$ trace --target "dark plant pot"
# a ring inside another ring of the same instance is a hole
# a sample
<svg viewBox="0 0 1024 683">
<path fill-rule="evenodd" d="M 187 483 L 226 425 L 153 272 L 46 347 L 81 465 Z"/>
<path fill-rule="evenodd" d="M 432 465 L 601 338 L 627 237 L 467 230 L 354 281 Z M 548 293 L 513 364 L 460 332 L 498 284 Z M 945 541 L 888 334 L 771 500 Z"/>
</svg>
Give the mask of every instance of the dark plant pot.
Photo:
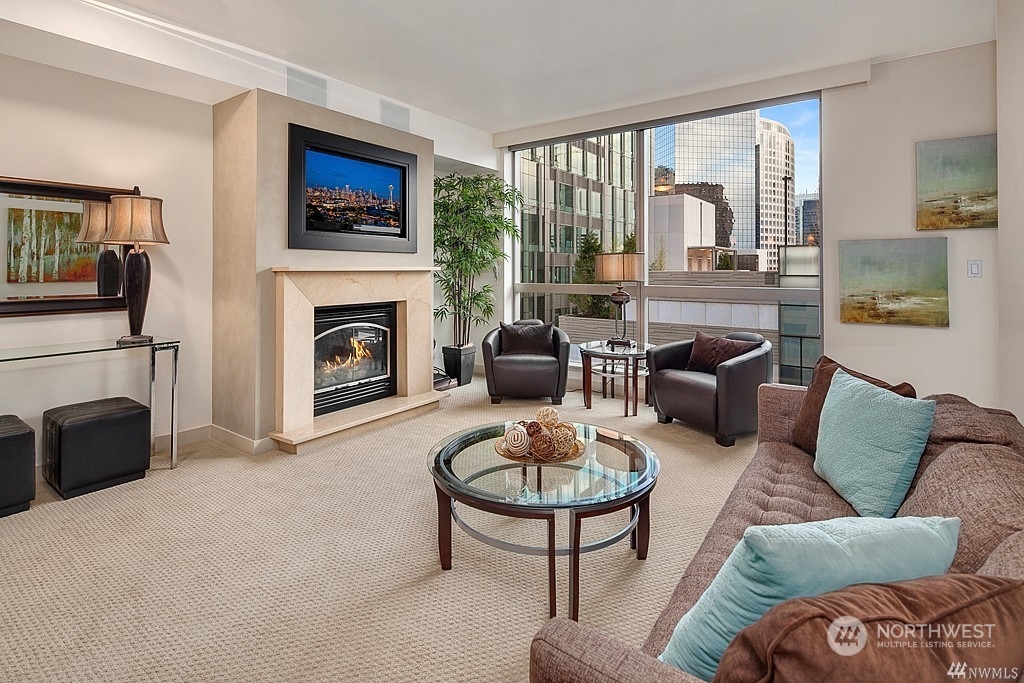
<svg viewBox="0 0 1024 683">
<path fill-rule="evenodd" d="M 471 383 L 474 371 L 476 346 L 459 347 L 453 346 L 443 346 L 442 351 L 445 371 L 448 376 L 456 379 L 460 386 Z"/>
</svg>

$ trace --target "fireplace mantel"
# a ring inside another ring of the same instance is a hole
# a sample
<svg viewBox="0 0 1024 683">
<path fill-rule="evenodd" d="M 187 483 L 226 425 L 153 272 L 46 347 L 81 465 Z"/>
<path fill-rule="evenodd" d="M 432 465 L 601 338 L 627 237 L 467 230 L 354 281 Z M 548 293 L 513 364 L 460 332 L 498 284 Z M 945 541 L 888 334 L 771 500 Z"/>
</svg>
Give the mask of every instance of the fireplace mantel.
<svg viewBox="0 0 1024 683">
<path fill-rule="evenodd" d="M 276 362 L 275 431 L 269 435 L 284 450 L 296 452 L 299 448 L 331 437 L 351 428 L 398 415 L 435 408 L 444 395 L 432 389 L 432 352 L 429 341 L 432 337 L 433 267 L 360 268 L 274 267 L 276 294 Z M 313 418 L 313 315 L 315 307 L 389 302 L 396 302 L 397 395 Z"/>
</svg>

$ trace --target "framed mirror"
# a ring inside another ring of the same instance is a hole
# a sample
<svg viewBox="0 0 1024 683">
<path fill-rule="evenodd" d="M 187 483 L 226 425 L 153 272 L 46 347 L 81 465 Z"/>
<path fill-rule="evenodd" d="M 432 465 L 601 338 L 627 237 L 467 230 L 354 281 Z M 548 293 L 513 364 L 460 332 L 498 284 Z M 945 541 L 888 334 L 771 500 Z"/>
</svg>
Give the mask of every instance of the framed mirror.
<svg viewBox="0 0 1024 683">
<path fill-rule="evenodd" d="M 90 202 L 109 203 L 112 195 L 139 194 L 139 188 L 127 189 L 60 183 L 0 176 L 0 244 L 3 248 L 3 274 L 0 278 L 0 317 L 119 310 L 127 308 L 124 297 L 120 290 L 100 296 L 103 286 L 97 283 L 97 260 L 103 244 L 79 242 L 84 210 Z"/>
</svg>

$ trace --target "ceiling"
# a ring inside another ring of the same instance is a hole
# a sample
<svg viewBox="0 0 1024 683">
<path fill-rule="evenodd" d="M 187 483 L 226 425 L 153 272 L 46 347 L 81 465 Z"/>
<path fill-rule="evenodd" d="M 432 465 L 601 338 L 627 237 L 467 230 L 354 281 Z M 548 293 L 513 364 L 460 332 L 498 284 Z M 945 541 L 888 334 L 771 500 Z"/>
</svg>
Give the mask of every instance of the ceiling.
<svg viewBox="0 0 1024 683">
<path fill-rule="evenodd" d="M 996 0 L 677 0 L 623 2 L 616 0 L 206 0 L 131 0 L 115 4 L 248 48 L 492 133 L 862 60 L 881 61 L 994 40 L 996 35 Z"/>
</svg>

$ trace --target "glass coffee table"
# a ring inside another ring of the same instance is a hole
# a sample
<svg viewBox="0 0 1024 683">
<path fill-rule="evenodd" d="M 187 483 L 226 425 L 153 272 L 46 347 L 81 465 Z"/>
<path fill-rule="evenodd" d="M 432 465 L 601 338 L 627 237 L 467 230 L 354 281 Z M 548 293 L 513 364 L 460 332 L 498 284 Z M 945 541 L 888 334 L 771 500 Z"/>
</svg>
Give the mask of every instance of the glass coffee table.
<svg viewBox="0 0 1024 683">
<path fill-rule="evenodd" d="M 578 457 L 563 462 L 525 461 L 509 459 L 498 454 L 493 446 L 515 422 L 499 422 L 463 430 L 440 441 L 430 451 L 430 471 L 434 479 L 438 506 L 438 548 L 442 570 L 452 568 L 452 519 L 473 538 L 508 551 L 548 557 L 549 613 L 556 616 L 555 556 L 571 556 L 569 585 L 572 619 L 579 619 L 579 562 L 581 553 L 608 547 L 629 535 L 638 560 L 645 559 L 648 551 L 650 522 L 649 497 L 661 468 L 656 455 L 648 446 L 631 436 L 598 426 L 574 423 L 584 447 Z M 529 546 L 512 543 L 486 535 L 468 524 L 458 513 L 457 503 L 498 515 L 547 521 L 547 546 Z M 631 507 L 630 522 L 621 530 L 603 540 L 581 545 L 581 519 L 611 513 Z M 555 541 L 555 517 L 558 510 L 568 510 L 569 546 L 557 547 Z"/>
</svg>

